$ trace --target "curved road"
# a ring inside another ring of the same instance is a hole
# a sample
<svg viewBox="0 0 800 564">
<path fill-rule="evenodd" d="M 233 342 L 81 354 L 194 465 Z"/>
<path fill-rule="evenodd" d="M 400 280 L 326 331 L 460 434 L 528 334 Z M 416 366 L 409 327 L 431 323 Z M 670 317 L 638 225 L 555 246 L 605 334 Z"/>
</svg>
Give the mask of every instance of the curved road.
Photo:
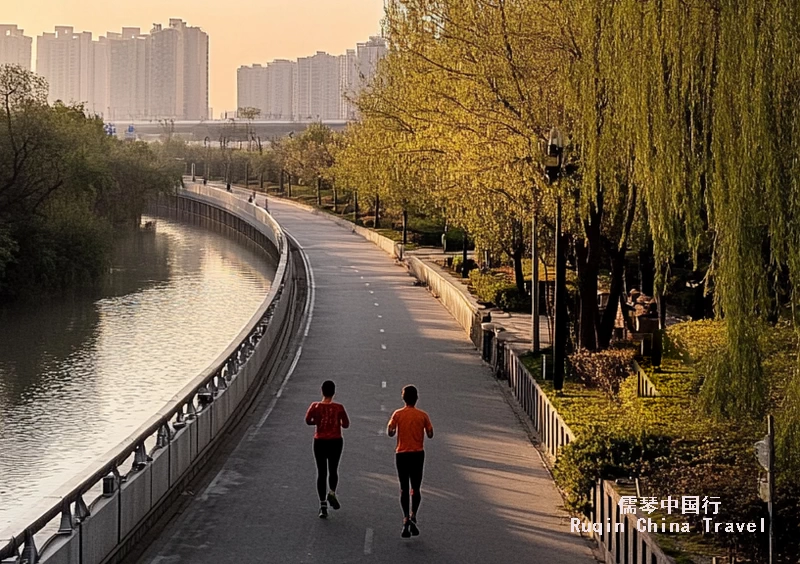
<svg viewBox="0 0 800 564">
<path fill-rule="evenodd" d="M 562 502 L 538 454 L 477 352 L 451 315 L 424 288 L 414 286 L 408 274 L 373 244 L 326 219 L 272 199 L 269 208 L 279 222 L 297 239 L 310 260 L 315 282 L 313 316 L 299 361 L 271 411 L 263 400 L 256 421 L 208 487 L 195 495 L 183 514 L 168 527 L 140 562 L 155 563 L 410 563 L 455 564 L 487 562 L 594 563 L 588 541 L 569 532 L 569 519 L 559 507 Z M 401 406 L 400 389 L 411 382 L 420 389 L 419 407 L 429 412 L 437 435 L 426 443 L 426 463 L 419 520 L 420 537 L 401 539 L 402 518 L 393 452 L 395 441 L 384 434 L 390 412 Z M 318 400 L 320 383 L 329 377 L 337 382 L 337 400 L 346 406 L 353 425 L 346 433 L 338 493 L 343 508 L 319 520 L 312 449 L 313 428 L 303 424 L 308 403 Z"/>
</svg>

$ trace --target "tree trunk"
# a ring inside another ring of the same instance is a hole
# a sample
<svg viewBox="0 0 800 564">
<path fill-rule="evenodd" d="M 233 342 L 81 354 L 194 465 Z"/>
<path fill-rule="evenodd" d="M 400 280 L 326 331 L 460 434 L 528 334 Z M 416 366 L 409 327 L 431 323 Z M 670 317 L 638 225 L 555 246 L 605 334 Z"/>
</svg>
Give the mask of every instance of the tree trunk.
<svg viewBox="0 0 800 564">
<path fill-rule="evenodd" d="M 598 346 L 602 349 L 608 347 L 613 337 L 614 326 L 620 301 L 623 294 L 625 270 L 625 255 L 628 248 L 625 247 L 614 252 L 610 257 L 611 265 L 611 281 L 608 300 L 606 308 L 602 316 L 598 330 Z"/>
<path fill-rule="evenodd" d="M 598 345 L 597 332 L 598 307 L 597 299 L 599 264 L 599 230 L 593 226 L 587 226 L 585 237 L 576 241 L 575 249 L 577 266 L 579 311 L 578 334 L 578 347 L 592 351 L 597 350 Z"/>
<path fill-rule="evenodd" d="M 380 198 L 378 194 L 376 194 L 375 199 L 375 207 L 374 224 L 374 228 L 377 229 L 379 228 L 380 214 Z"/>
<path fill-rule="evenodd" d="M 462 261 L 461 269 L 461 278 L 468 278 L 467 265 L 467 260 L 468 260 L 467 256 L 468 239 L 466 230 L 464 230 L 463 233 Z"/>
<path fill-rule="evenodd" d="M 332 184 L 333 196 L 333 212 L 337 214 L 337 203 L 338 205 L 337 198 L 337 190 L 335 182 Z"/>
<path fill-rule="evenodd" d="M 515 282 L 517 289 L 520 293 L 521 296 L 526 293 L 525 284 L 522 266 L 522 262 L 524 255 L 525 248 L 521 241 L 513 248 L 512 259 L 514 264 Z"/>
<path fill-rule="evenodd" d="M 402 217 L 403 221 L 402 222 L 402 242 L 404 246 L 407 245 L 407 235 L 408 229 L 407 231 L 408 221 L 408 212 L 404 208 Z"/>
</svg>

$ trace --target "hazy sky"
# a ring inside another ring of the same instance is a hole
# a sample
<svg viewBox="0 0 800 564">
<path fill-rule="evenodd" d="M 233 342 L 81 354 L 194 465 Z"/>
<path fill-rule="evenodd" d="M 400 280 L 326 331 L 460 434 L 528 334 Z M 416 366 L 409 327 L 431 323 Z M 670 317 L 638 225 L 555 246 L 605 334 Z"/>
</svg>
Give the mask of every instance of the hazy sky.
<svg viewBox="0 0 800 564">
<path fill-rule="evenodd" d="M 129 26 L 141 28 L 148 33 L 153 23 L 168 24 L 169 18 L 181 18 L 190 25 L 202 28 L 210 37 L 210 102 L 216 118 L 222 111 L 236 109 L 236 69 L 243 64 L 264 63 L 277 58 L 293 59 L 323 51 L 337 55 L 379 33 L 384 0 L 215 0 L 45 0 L 2 0 L 1 23 L 17 24 L 25 30 L 25 34 L 33 38 L 34 59 L 32 64 L 35 69 L 36 37 L 45 31 L 52 32 L 55 25 L 70 25 L 77 31 L 91 31 L 94 37 Z"/>
</svg>

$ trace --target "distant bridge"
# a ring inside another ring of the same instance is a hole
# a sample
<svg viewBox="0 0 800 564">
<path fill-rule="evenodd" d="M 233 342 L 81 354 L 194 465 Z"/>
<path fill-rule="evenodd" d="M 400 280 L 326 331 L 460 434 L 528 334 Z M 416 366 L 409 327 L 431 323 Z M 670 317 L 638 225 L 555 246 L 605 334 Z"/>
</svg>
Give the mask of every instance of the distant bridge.
<svg viewBox="0 0 800 564">
<path fill-rule="evenodd" d="M 171 134 L 192 140 L 202 142 L 207 138 L 213 144 L 219 143 L 220 138 L 227 138 L 231 141 L 245 141 L 249 139 L 251 134 L 260 138 L 264 142 L 293 133 L 297 134 L 303 132 L 313 121 L 275 121 L 257 120 L 249 121 L 240 119 L 216 120 L 155 120 L 120 120 L 110 121 L 115 127 L 117 136 L 123 137 L 130 126 L 134 129 L 133 135 L 141 139 L 147 140 L 157 136 Z M 348 122 L 344 120 L 323 120 L 322 123 L 335 131 L 340 131 L 344 130 Z"/>
</svg>

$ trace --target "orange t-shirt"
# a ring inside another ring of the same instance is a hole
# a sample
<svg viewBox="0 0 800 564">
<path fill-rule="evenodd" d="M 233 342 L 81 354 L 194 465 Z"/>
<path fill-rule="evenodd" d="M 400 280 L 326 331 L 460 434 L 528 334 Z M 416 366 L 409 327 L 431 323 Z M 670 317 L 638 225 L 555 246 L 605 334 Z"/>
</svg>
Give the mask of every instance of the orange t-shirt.
<svg viewBox="0 0 800 564">
<path fill-rule="evenodd" d="M 397 453 L 410 452 L 415 452 L 424 450 L 424 437 L 426 431 L 432 431 L 433 429 L 429 416 L 426 412 L 414 407 L 406 406 L 397 410 L 393 413 L 389 422 L 389 427 L 395 427 L 397 431 Z"/>
</svg>

